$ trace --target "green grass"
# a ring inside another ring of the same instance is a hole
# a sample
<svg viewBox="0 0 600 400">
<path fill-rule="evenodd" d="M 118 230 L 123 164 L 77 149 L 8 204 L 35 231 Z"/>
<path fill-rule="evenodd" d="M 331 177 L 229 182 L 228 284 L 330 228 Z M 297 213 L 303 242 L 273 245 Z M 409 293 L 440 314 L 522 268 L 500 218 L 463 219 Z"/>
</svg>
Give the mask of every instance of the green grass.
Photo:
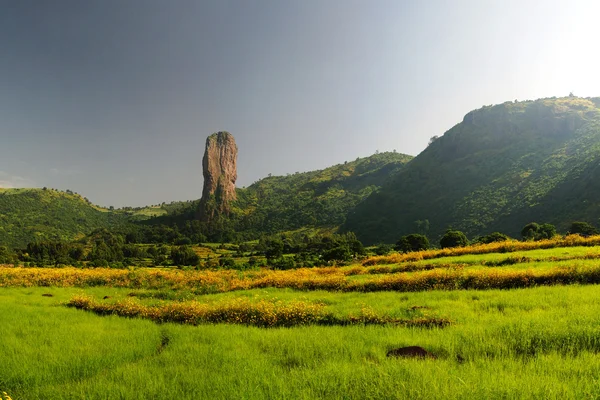
<svg viewBox="0 0 600 400">
<path fill-rule="evenodd" d="M 411 293 L 354 293 L 304 292 L 270 289 L 195 297 L 217 302 L 235 297 L 293 299 L 323 302 L 338 312 L 351 312 L 366 304 L 379 312 L 405 315 L 412 306 L 430 307 L 419 311 L 444 315 L 456 321 L 455 325 L 442 329 L 423 329 L 386 326 L 310 327 L 266 329 L 229 325 L 180 326 L 112 316 L 104 317 L 64 307 L 62 303 L 83 290 L 72 288 L 0 288 L 0 313 L 4 321 L 0 346 L 0 390 L 6 391 L 15 399 L 84 399 L 123 398 L 129 399 L 218 398 L 412 398 L 594 398 L 600 395 L 600 360 L 596 354 L 600 349 L 600 287 L 573 285 L 502 291 L 497 290 Z M 438 355 L 438 359 L 425 361 L 385 358 L 389 348 L 418 344 Z M 127 295 L 131 290 L 96 287 L 82 291 L 99 299 L 108 294 L 116 299 Z M 463 364 L 455 361 L 458 353 L 466 360 Z M 55 297 L 41 297 L 48 292 Z"/>
<path fill-rule="evenodd" d="M 486 262 L 491 262 L 498 261 L 513 257 L 526 257 L 532 260 L 545 260 L 574 258 L 589 256 L 600 256 L 600 247 L 580 246 L 572 247 L 558 247 L 546 249 L 539 249 L 527 251 L 519 251 L 511 253 L 470 254 L 459 256 L 438 258 L 413 262 L 418 265 L 427 264 L 445 264 L 452 263 L 456 264 L 465 263 L 465 264 L 482 265 Z"/>
</svg>

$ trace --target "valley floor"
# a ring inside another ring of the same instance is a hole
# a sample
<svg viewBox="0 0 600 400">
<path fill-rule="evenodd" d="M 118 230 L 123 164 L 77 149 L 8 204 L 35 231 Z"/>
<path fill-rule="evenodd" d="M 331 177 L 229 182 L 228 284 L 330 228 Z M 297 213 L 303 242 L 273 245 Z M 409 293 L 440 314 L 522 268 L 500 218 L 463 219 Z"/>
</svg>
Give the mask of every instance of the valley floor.
<svg viewBox="0 0 600 400">
<path fill-rule="evenodd" d="M 600 397 L 600 286 L 575 280 L 502 289 L 436 289 L 433 282 L 409 292 L 392 291 L 324 290 L 317 286 L 273 285 L 232 289 L 233 276 L 219 290 L 207 291 L 194 272 L 181 272 L 176 286 L 163 276 L 160 286 L 152 275 L 147 285 L 129 270 L 129 281 L 100 281 L 77 284 L 69 269 L 58 270 L 63 278 L 52 281 L 18 280 L 16 271 L 29 277 L 57 270 L 5 268 L 0 271 L 0 313 L 3 323 L 0 344 L 0 394 L 3 390 L 14 399 L 200 399 L 287 399 L 292 398 L 371 399 L 592 398 Z M 413 262 L 413 266 L 402 272 L 407 263 L 371 267 L 353 266 L 335 269 L 345 282 L 408 278 L 425 274 L 480 274 L 497 277 L 524 271 L 534 276 L 551 271 L 595 271 L 598 267 L 598 247 L 573 247 L 506 254 L 466 255 Z M 436 359 L 387 358 L 388 350 L 405 346 L 421 346 L 436 355 Z M 283 271 L 291 276 L 330 276 L 323 269 L 305 272 Z M 422 325 L 409 323 L 428 319 L 449 321 L 440 325 Z M 265 279 L 262 274 L 250 277 L 237 275 L 235 279 Z M 229 323 L 206 323 L 214 317 Z M 281 282 L 290 277 L 268 282 Z"/>
</svg>

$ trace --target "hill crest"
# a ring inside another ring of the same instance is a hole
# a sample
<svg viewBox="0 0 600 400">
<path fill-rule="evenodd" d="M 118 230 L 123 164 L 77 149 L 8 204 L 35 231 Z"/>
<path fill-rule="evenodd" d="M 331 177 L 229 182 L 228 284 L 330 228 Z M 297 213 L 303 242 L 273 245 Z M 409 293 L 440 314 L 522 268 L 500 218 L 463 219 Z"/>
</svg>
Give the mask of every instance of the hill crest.
<svg viewBox="0 0 600 400">
<path fill-rule="evenodd" d="M 349 216 L 344 229 L 355 231 L 367 243 L 379 241 L 395 242 L 401 235 L 418 231 L 418 222 L 428 220 L 430 229 L 427 233 L 434 238 L 438 237 L 449 227 L 463 230 L 472 236 L 498 231 L 517 236 L 523 225 L 532 221 L 551 222 L 564 229 L 572 220 L 582 219 L 595 223 L 599 216 L 598 204 L 594 199 L 600 196 L 593 183 L 599 177 L 597 167 L 600 163 L 600 98 L 565 97 L 521 102 L 508 102 L 493 106 L 487 106 L 467 113 L 462 121 L 432 143 L 378 192 L 359 205 Z"/>
</svg>

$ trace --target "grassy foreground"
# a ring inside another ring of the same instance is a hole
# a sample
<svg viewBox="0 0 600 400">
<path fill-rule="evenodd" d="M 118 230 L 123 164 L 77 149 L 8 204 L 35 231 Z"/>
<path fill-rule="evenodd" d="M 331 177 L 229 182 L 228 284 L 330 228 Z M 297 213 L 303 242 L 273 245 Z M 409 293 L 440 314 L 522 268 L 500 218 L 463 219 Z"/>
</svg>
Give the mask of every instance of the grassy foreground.
<svg viewBox="0 0 600 400">
<path fill-rule="evenodd" d="M 0 288 L 0 313 L 4 321 L 0 346 L 0 389 L 16 399 L 93 399 L 116 398 L 136 399 L 211 398 L 362 398 L 597 398 L 600 393 L 600 287 L 572 285 L 502 291 L 498 290 L 408 293 L 335 293 L 320 291 L 298 293 L 288 289 L 253 290 L 239 293 L 255 301 L 276 298 L 286 301 L 301 297 L 302 301 L 325 303 L 336 312 L 347 313 L 368 304 L 378 313 L 393 315 L 427 312 L 448 317 L 456 323 L 442 329 L 428 329 L 390 325 L 308 326 L 289 328 L 262 328 L 223 324 L 190 326 L 111 316 L 102 317 L 63 306 L 70 299 L 83 293 L 80 288 Z M 406 345 L 421 345 L 438 356 L 436 360 L 391 359 L 386 357 L 387 350 Z M 82 291 L 97 300 L 109 294 L 115 302 L 129 294 L 130 289 L 94 287 Z M 208 302 L 218 303 L 232 298 L 236 292 L 202 296 Z M 148 296 L 140 302 L 166 304 L 174 300 L 161 300 Z M 457 354 L 466 360 L 458 363 Z"/>
<path fill-rule="evenodd" d="M 571 246 L 555 246 L 549 242 L 541 247 L 491 251 L 493 246 L 456 251 L 393 256 L 360 265 L 280 271 L 188 271 L 137 269 L 133 270 L 0 267 L 0 314 L 3 324 L 0 333 L 0 399 L 29 399 L 316 399 L 461 399 L 510 398 L 579 399 L 600 398 L 600 281 L 600 248 L 591 243 L 574 241 Z M 435 355 L 437 359 L 398 359 L 385 356 L 390 349 L 420 345 Z"/>
</svg>

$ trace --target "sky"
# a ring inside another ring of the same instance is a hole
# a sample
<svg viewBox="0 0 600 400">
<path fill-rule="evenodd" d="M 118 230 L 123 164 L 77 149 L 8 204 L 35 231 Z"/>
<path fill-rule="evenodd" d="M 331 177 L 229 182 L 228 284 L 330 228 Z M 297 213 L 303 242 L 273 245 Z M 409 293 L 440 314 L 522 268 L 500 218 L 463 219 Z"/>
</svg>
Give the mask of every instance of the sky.
<svg viewBox="0 0 600 400">
<path fill-rule="evenodd" d="M 237 187 L 247 186 L 269 174 L 281 175 L 318 169 L 386 150 L 419 155 L 433 135 L 440 135 L 462 120 L 466 113 L 485 105 L 555 96 L 600 96 L 600 54 L 598 50 L 597 25 L 600 1 L 527 1 L 277 0 L 202 1 L 174 0 L 0 0 L 0 187 L 47 187 L 74 191 L 103 206 L 139 206 L 200 198 L 202 190 L 202 159 L 206 137 L 216 131 L 231 131 L 239 147 Z"/>
</svg>

